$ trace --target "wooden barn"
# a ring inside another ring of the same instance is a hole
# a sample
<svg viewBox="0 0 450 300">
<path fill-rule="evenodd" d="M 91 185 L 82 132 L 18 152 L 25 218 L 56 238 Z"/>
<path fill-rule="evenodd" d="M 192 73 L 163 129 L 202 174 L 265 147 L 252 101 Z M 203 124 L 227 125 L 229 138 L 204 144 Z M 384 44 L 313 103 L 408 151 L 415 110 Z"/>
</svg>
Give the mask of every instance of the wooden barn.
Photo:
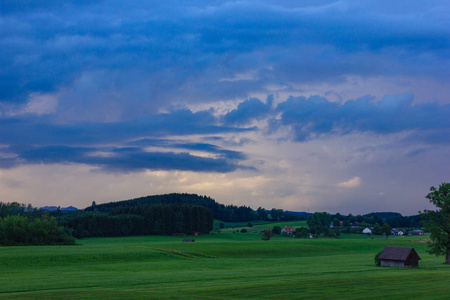
<svg viewBox="0 0 450 300">
<path fill-rule="evenodd" d="M 418 267 L 418 261 L 421 259 L 413 247 L 408 247 L 386 246 L 384 250 L 380 254 L 378 258 L 380 259 L 381 266 L 390 267 Z"/>
</svg>

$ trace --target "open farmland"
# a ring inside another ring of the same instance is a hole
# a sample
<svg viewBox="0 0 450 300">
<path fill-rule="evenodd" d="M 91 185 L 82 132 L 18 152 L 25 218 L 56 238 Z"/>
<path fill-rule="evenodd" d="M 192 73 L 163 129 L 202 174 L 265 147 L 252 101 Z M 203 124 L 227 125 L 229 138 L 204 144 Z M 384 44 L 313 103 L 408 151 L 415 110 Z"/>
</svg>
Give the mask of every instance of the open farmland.
<svg viewBox="0 0 450 300">
<path fill-rule="evenodd" d="M 360 235 L 342 235 L 340 239 L 298 239 L 274 236 L 270 241 L 262 241 L 260 235 L 252 233 L 234 233 L 230 230 L 219 233 L 195 237 L 196 243 L 182 243 L 182 237 L 153 236 L 118 238 L 96 238 L 79 240 L 79 246 L 0 247 L 0 281 L 0 299 L 38 299 L 102 298 L 117 299 L 132 298 L 155 299 L 275 299 L 339 298 L 344 299 L 374 299 L 383 296 L 391 298 L 444 299 L 450 294 L 448 279 L 450 275 L 450 267 L 442 264 L 443 258 L 426 255 L 426 244 L 417 237 L 391 238 L 387 241 L 381 237 L 370 238 Z M 418 269 L 398 269 L 375 267 L 373 256 L 387 245 L 410 246 L 415 247 L 422 259 Z"/>
</svg>

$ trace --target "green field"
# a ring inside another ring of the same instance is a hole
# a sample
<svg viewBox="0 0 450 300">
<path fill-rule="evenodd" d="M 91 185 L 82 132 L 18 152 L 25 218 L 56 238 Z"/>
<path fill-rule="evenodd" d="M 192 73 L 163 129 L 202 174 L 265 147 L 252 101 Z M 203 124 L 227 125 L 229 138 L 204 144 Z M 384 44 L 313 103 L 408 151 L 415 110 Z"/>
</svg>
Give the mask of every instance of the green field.
<svg viewBox="0 0 450 300">
<path fill-rule="evenodd" d="M 181 243 L 182 237 L 171 237 L 159 236 L 116 238 L 95 238 L 79 240 L 79 246 L 0 247 L 0 299 L 7 299 L 170 299 L 377 299 L 385 297 L 392 299 L 410 298 L 421 299 L 448 299 L 450 294 L 450 266 L 442 264 L 444 258 L 426 254 L 426 244 L 417 237 L 390 238 L 387 242 L 383 237 L 370 238 L 360 235 L 342 235 L 340 239 L 297 239 L 278 236 L 264 242 L 258 233 L 233 233 L 232 229 L 219 233 L 195 237 L 196 243 Z M 374 255 L 383 249 L 385 245 L 414 246 L 422 259 L 419 269 L 406 269 L 383 268 L 374 266 Z"/>
<path fill-rule="evenodd" d="M 288 226 L 296 228 L 301 227 L 307 227 L 307 221 L 291 221 L 287 223 L 285 222 L 275 222 L 265 221 L 243 222 L 222 222 L 218 220 L 214 220 L 213 226 L 216 230 L 220 228 L 220 223 L 223 223 L 225 227 L 224 229 L 221 229 L 221 231 L 235 231 L 240 230 L 243 228 L 247 229 L 250 232 L 256 233 L 260 232 L 265 229 L 269 228 L 273 228 L 275 226 L 279 226 L 281 227 Z M 251 222 L 252 227 L 246 226 Z"/>
</svg>

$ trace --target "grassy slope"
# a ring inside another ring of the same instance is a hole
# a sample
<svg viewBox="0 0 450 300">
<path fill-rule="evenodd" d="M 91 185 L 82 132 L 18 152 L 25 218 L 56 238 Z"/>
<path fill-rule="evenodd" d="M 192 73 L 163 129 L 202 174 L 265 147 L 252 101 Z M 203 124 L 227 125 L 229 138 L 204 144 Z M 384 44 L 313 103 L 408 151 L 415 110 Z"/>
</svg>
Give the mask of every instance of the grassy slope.
<svg viewBox="0 0 450 300">
<path fill-rule="evenodd" d="M 121 299 L 125 298 L 242 299 L 346 298 L 367 299 L 388 296 L 392 298 L 414 297 L 424 299 L 443 299 L 450 294 L 448 282 L 450 267 L 442 264 L 443 258 L 426 255 L 426 244 L 414 237 L 392 238 L 387 241 L 380 237 L 369 239 L 360 235 L 344 235 L 338 240 L 325 239 L 303 240 L 281 237 L 275 237 L 269 241 L 260 241 L 260 235 L 227 232 L 196 237 L 196 243 L 181 243 L 181 237 L 145 237 L 80 239 L 84 246 L 34 247 L 0 247 L 0 299 L 27 298 L 31 299 L 42 298 L 58 299 L 71 298 L 98 298 Z M 387 245 L 414 246 L 422 258 L 419 269 L 399 269 L 374 267 L 373 256 Z"/>
</svg>

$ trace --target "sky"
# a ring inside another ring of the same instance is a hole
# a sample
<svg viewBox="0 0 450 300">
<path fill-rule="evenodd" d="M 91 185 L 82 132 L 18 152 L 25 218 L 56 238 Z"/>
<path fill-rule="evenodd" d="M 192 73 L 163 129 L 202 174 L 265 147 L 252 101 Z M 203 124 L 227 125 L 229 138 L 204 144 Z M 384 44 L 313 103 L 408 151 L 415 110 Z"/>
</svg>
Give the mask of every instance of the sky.
<svg viewBox="0 0 450 300">
<path fill-rule="evenodd" d="M 270 1 L 143 1 L 62 1 L 0 0 L 0 201 L 26 203 L 38 207 L 47 205 L 85 207 L 90 205 L 164 193 L 193 193 L 210 196 L 220 203 L 298 211 L 363 214 L 372 212 L 393 211 L 412 216 L 425 209 L 434 209 L 425 197 L 431 187 L 450 181 L 450 5 L 448 1 Z"/>
</svg>

